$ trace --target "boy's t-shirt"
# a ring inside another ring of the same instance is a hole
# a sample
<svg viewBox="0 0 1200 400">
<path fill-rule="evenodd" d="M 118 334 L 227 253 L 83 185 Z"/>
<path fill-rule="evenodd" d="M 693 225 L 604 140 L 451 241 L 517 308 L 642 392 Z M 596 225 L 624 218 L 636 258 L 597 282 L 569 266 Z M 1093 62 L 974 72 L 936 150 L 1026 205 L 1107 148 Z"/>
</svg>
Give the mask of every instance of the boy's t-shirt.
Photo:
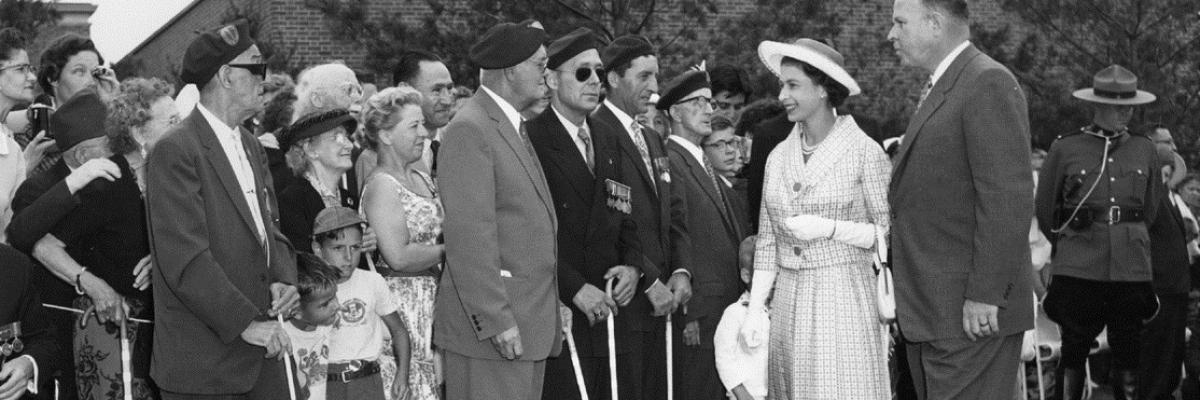
<svg viewBox="0 0 1200 400">
<path fill-rule="evenodd" d="M 316 400 L 325 400 L 329 350 L 329 339 L 333 326 L 318 326 L 312 331 L 306 331 L 296 328 L 292 323 L 286 323 L 282 325 L 286 333 L 291 339 L 293 360 L 295 361 L 295 372 L 299 387 L 305 390 L 298 390 L 299 399 Z"/>
<path fill-rule="evenodd" d="M 333 363 L 349 362 L 355 360 L 376 360 L 381 352 L 386 326 L 380 317 L 396 312 L 398 307 L 393 300 L 388 287 L 383 277 L 375 272 L 364 270 L 355 270 L 347 282 L 338 284 L 337 295 L 341 302 L 339 323 L 335 324 L 330 340 L 329 360 Z"/>
</svg>

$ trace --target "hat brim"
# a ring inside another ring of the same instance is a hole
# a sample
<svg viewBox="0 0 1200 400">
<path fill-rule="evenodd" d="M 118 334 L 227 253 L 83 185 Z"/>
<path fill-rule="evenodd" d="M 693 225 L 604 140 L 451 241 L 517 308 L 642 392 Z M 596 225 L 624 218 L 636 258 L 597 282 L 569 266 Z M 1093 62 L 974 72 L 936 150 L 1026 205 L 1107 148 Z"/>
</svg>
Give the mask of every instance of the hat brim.
<svg viewBox="0 0 1200 400">
<path fill-rule="evenodd" d="M 778 77 L 781 77 L 781 62 L 784 57 L 790 57 L 809 64 L 828 75 L 836 81 L 847 88 L 851 97 L 861 93 L 861 89 L 857 83 L 846 70 L 821 54 L 803 47 L 785 43 L 770 41 L 763 41 L 758 48 L 759 57 L 768 69 Z"/>
<path fill-rule="evenodd" d="M 1135 96 L 1130 98 L 1115 98 L 1095 96 L 1093 88 L 1085 88 L 1073 91 L 1073 97 L 1085 101 L 1103 104 L 1118 105 L 1138 105 L 1147 104 L 1156 101 L 1156 96 L 1146 91 L 1138 90 Z"/>
</svg>

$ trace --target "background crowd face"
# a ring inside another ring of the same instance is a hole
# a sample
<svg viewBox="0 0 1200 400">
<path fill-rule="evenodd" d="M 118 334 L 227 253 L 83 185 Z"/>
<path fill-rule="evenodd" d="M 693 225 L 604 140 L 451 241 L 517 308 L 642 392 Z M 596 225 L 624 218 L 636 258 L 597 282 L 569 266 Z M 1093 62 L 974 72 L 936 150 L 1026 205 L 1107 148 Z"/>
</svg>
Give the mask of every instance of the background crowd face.
<svg viewBox="0 0 1200 400">
<path fill-rule="evenodd" d="M 300 311 L 300 318 L 304 321 L 313 325 L 326 326 L 334 324 L 339 316 L 340 302 L 337 297 L 337 292 L 335 287 L 330 289 L 313 292 L 306 300 L 301 302 Z"/>
<path fill-rule="evenodd" d="M 548 82 L 554 92 L 558 102 L 576 112 L 585 114 L 589 113 L 599 105 L 601 88 L 599 75 L 602 68 L 602 63 L 598 50 L 592 49 L 581 53 L 559 66 L 557 70 L 551 73 Z M 589 70 L 587 78 L 583 81 L 577 80 L 577 72 L 581 69 Z"/>
<path fill-rule="evenodd" d="M 339 271 L 341 275 L 340 283 L 349 280 L 361 258 L 360 246 L 362 241 L 362 233 L 360 229 L 354 228 L 343 228 L 335 238 L 312 242 L 313 250 L 316 255 Z"/>
<path fill-rule="evenodd" d="M 703 149 L 714 169 L 717 173 L 728 178 L 734 177 L 741 169 L 742 163 L 739 157 L 740 149 L 740 138 L 733 134 L 734 130 L 732 127 L 713 131 L 712 134 L 706 137 L 703 142 Z"/>
<path fill-rule="evenodd" d="M 630 67 L 622 74 L 618 74 L 614 71 L 607 73 L 611 89 L 608 94 L 614 105 L 631 115 L 644 113 L 650 102 L 651 94 L 658 92 L 658 84 L 657 79 L 659 70 L 656 56 L 649 55 L 636 58 L 631 61 Z"/>
<path fill-rule="evenodd" d="M 417 161 L 423 156 L 424 142 L 428 136 L 422 108 L 412 105 L 407 105 L 402 107 L 398 114 L 400 119 L 398 123 L 384 132 L 385 142 L 390 145 L 398 159 L 405 164 Z"/>
<path fill-rule="evenodd" d="M 938 30 L 931 10 L 926 7 L 921 0 L 896 0 L 894 4 L 893 17 L 893 25 L 887 37 L 893 46 L 903 65 L 924 68 L 932 71 L 941 60 L 935 60 L 935 50 L 938 39 Z"/>
<path fill-rule="evenodd" d="M 670 108 L 671 118 L 676 120 L 682 132 L 673 132 L 681 135 L 690 134 L 702 138 L 709 136 L 712 132 L 710 122 L 713 112 L 712 106 L 711 89 L 704 88 L 692 92 Z"/>
<path fill-rule="evenodd" d="M 343 172 L 353 168 L 352 153 L 353 145 L 349 137 L 351 133 L 345 131 L 344 127 L 338 127 L 330 131 L 321 134 L 313 138 L 304 146 L 313 164 L 322 166 L 331 170 Z"/>
<path fill-rule="evenodd" d="M 1095 104 L 1094 109 L 1094 117 L 1093 121 L 1102 128 L 1112 130 L 1118 130 L 1127 126 L 1133 115 L 1134 106 L 1124 105 Z"/>
<path fill-rule="evenodd" d="M 513 89 L 519 100 L 516 105 L 519 111 L 531 106 L 539 100 L 545 98 L 547 94 L 545 79 L 546 67 L 548 59 L 545 47 L 541 46 L 531 57 L 508 70 L 508 74 Z"/>
<path fill-rule="evenodd" d="M 421 61 L 418 66 L 419 70 L 418 74 L 410 84 L 422 94 L 422 104 L 421 108 L 424 114 L 426 126 L 433 129 L 440 128 L 447 124 L 453 115 L 454 95 L 454 83 L 447 67 L 442 62 L 434 61 Z"/>
<path fill-rule="evenodd" d="M 51 86 L 54 87 L 54 96 L 61 101 L 66 101 L 85 88 L 96 85 L 95 79 L 91 72 L 100 65 L 99 55 L 92 51 L 82 51 L 68 58 L 56 81 L 51 82 Z"/>
<path fill-rule="evenodd" d="M 0 94 L 12 102 L 26 102 L 34 100 L 34 86 L 36 82 L 36 76 L 29 66 L 29 59 L 26 50 L 17 50 L 8 55 L 8 59 L 0 62 L 0 68 L 5 68 L 0 74 Z"/>
<path fill-rule="evenodd" d="M 714 94 L 713 101 L 714 115 L 721 115 L 736 123 L 741 109 L 746 104 L 746 95 L 741 93 L 735 94 L 723 90 Z"/>
<path fill-rule="evenodd" d="M 805 121 L 817 112 L 828 109 L 828 103 L 823 96 L 827 96 L 826 92 L 823 87 L 817 84 L 803 72 L 801 66 L 795 63 L 784 63 L 780 69 L 781 87 L 778 99 L 781 101 L 787 113 L 789 121 L 796 122 Z"/>
</svg>

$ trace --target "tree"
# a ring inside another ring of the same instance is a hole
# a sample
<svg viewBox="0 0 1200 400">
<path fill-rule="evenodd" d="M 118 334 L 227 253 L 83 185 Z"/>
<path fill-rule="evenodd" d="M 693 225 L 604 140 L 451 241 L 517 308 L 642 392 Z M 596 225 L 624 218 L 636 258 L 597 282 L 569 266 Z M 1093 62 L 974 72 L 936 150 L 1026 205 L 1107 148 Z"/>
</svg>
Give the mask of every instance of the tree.
<svg viewBox="0 0 1200 400">
<path fill-rule="evenodd" d="M 36 36 L 41 28 L 56 24 L 60 18 L 59 14 L 53 7 L 51 3 L 34 0 L 0 0 L 0 28 L 13 27 L 31 39 Z"/>
<path fill-rule="evenodd" d="M 1036 145 L 1048 147 L 1055 135 L 1074 130 L 1090 120 L 1090 111 L 1085 103 L 1071 97 L 1072 90 L 1091 86 L 1094 73 L 1112 64 L 1123 65 L 1139 77 L 1138 87 L 1157 95 L 1158 101 L 1138 108 L 1133 127 L 1145 129 L 1146 124 L 1161 123 L 1171 128 L 1185 155 L 1194 157 L 1200 114 L 1200 1 L 1186 0 L 1002 0 L 1002 8 L 1019 16 L 1027 26 L 1015 26 L 982 34 L 1016 38 L 1014 46 L 990 46 L 989 53 L 1008 66 L 1026 88 L 1030 101 L 1030 117 Z"/>
</svg>

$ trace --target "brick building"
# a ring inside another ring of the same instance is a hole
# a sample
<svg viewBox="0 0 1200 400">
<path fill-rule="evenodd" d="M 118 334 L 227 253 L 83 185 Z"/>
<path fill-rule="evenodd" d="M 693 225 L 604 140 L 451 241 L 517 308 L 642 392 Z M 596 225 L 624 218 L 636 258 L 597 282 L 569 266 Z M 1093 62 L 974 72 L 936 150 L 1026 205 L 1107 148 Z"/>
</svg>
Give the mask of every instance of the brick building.
<svg viewBox="0 0 1200 400">
<path fill-rule="evenodd" d="M 90 36 L 90 24 L 88 20 L 97 9 L 96 5 L 85 2 L 55 2 L 51 5 L 59 15 L 59 20 L 55 25 L 41 28 L 36 37 L 32 38 L 28 51 L 31 56 L 36 58 L 51 41 L 65 34 L 74 34 L 86 37 Z"/>
</svg>

